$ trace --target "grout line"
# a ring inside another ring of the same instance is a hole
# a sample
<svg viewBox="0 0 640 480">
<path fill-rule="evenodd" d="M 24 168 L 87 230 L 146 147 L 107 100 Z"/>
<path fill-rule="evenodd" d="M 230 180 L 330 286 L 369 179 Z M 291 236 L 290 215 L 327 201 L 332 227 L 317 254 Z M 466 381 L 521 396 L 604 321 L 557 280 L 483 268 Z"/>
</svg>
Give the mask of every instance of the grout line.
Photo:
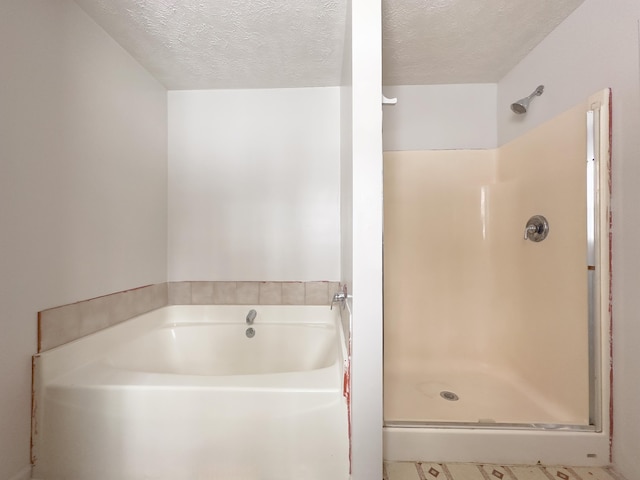
<svg viewBox="0 0 640 480">
<path fill-rule="evenodd" d="M 511 480 L 518 480 L 516 476 L 511 469 L 507 466 L 502 466 L 502 467 L 505 471 Z"/>
<path fill-rule="evenodd" d="M 419 476 L 420 480 L 427 480 L 426 477 L 426 476 L 422 468 L 422 464 L 420 462 L 416 462 L 418 463 L 415 463 L 415 467 Z"/>
<path fill-rule="evenodd" d="M 564 467 L 572 476 L 576 478 L 576 480 L 583 480 L 581 476 L 570 467 Z"/>
<path fill-rule="evenodd" d="M 546 467 L 542 466 L 539 466 L 540 470 L 544 473 L 545 476 L 551 480 L 555 480 L 551 473 L 547 471 Z"/>
<path fill-rule="evenodd" d="M 486 471 L 485 472 L 484 465 L 478 464 L 477 467 L 485 480 L 491 480 L 491 479 Z"/>
<path fill-rule="evenodd" d="M 440 464 L 445 475 L 447 479 L 448 480 L 455 480 L 453 477 L 446 464 L 442 463 L 444 464 Z"/>
</svg>

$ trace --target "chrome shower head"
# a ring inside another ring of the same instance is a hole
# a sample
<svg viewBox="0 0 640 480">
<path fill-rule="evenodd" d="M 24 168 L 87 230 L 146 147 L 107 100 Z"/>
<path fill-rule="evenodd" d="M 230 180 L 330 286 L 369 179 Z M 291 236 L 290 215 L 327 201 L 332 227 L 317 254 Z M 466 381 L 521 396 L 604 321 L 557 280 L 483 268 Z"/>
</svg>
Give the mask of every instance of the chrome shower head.
<svg viewBox="0 0 640 480">
<path fill-rule="evenodd" d="M 533 97 L 539 96 L 543 93 L 544 89 L 544 85 L 539 85 L 530 95 L 526 97 L 519 100 L 511 105 L 511 109 L 514 113 L 519 114 L 523 114 L 527 112 L 529 104 Z"/>
</svg>

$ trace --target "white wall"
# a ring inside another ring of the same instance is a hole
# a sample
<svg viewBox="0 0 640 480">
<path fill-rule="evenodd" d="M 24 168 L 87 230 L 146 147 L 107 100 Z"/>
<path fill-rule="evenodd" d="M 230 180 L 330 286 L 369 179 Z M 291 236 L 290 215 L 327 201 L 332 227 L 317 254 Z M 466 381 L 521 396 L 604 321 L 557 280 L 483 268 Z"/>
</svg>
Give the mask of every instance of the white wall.
<svg viewBox="0 0 640 480">
<path fill-rule="evenodd" d="M 420 85 L 384 86 L 384 93 L 388 98 L 397 97 L 398 101 L 395 106 L 384 106 L 383 133 L 384 151 L 442 150 L 451 149 L 491 149 L 497 147 L 497 127 L 496 116 L 497 84 L 454 84 L 452 85 Z"/>
<path fill-rule="evenodd" d="M 284 281 L 338 280 L 340 270 L 340 164 L 340 88 L 183 91 L 169 91 L 169 280 Z"/>
<path fill-rule="evenodd" d="M 166 280 L 166 91 L 81 11 L 74 2 L 67 0 L 5 0 L 0 3 L 0 185 L 0 306 L 0 479 L 29 478 L 29 452 L 31 384 L 31 355 L 36 352 L 36 312 L 45 308 Z"/>
<path fill-rule="evenodd" d="M 353 300 L 351 379 L 351 391 L 352 479 L 357 480 L 382 479 L 382 174 L 381 41 L 381 0 L 352 0 L 352 183 L 352 286 Z"/>
<path fill-rule="evenodd" d="M 503 144 L 585 99 L 590 95 L 606 87 L 612 87 L 613 120 L 613 195 L 612 199 L 613 221 L 613 282 L 614 416 L 613 461 L 616 468 L 628 478 L 636 478 L 640 470 L 640 457 L 637 453 L 640 442 L 640 390 L 640 297 L 637 293 L 640 287 L 638 241 L 640 237 L 640 190 L 637 185 L 640 178 L 640 112 L 638 59 L 639 55 L 638 42 L 640 3 L 636 0 L 587 0 L 518 65 L 498 83 L 498 143 Z M 545 84 L 544 94 L 534 99 L 526 116 L 514 116 L 509 109 L 510 103 L 530 93 L 539 84 Z"/>
<path fill-rule="evenodd" d="M 340 162 L 340 237 L 341 241 L 340 252 L 341 256 L 340 275 L 340 282 L 350 290 L 352 286 L 353 274 L 353 217 L 353 145 L 352 140 L 353 118 L 352 106 L 353 100 L 352 75 L 352 12 L 351 0 L 347 0 L 347 11 L 346 26 L 342 73 L 340 92 L 340 125 L 341 129 L 340 136 L 341 153 Z M 346 309 L 342 316 L 343 327 L 345 331 L 346 338 L 350 338 L 350 317 Z M 348 298 L 349 306 L 352 301 Z"/>
</svg>

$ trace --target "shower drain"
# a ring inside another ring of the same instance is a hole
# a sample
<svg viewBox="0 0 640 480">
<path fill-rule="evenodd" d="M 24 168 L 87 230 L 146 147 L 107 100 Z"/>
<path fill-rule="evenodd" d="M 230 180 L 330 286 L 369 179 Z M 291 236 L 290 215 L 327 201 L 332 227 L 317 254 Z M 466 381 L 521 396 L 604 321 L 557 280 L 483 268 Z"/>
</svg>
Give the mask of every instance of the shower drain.
<svg viewBox="0 0 640 480">
<path fill-rule="evenodd" d="M 458 395 L 452 392 L 448 391 L 441 391 L 440 394 L 440 396 L 446 400 L 451 401 L 455 401 L 459 400 L 459 399 Z"/>
</svg>

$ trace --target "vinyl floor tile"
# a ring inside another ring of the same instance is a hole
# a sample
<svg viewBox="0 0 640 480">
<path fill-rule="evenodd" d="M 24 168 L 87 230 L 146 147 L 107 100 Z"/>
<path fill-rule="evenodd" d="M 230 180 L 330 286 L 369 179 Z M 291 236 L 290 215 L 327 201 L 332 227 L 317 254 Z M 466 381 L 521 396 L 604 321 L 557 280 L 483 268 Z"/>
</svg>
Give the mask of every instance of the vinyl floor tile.
<svg viewBox="0 0 640 480">
<path fill-rule="evenodd" d="M 519 480 L 548 480 L 548 477 L 542 470 L 539 466 L 511 466 L 511 470 L 515 476 Z"/>
<path fill-rule="evenodd" d="M 536 465 L 534 466 L 520 465 L 468 464 L 454 463 L 450 464 L 427 462 L 385 462 L 383 470 L 384 480 L 624 480 L 610 472 L 609 468 L 589 467 L 547 466 Z"/>
<path fill-rule="evenodd" d="M 416 466 L 416 464 L 412 462 L 392 462 L 386 464 L 386 469 L 388 477 L 386 480 L 420 480 Z"/>
<path fill-rule="evenodd" d="M 618 480 L 618 477 L 612 475 L 608 469 L 598 468 L 578 467 L 574 467 L 574 471 L 584 480 Z"/>
<path fill-rule="evenodd" d="M 447 480 L 451 478 L 451 473 L 448 468 L 445 464 L 421 462 L 416 464 L 417 471 L 420 479 L 423 480 L 432 480 L 436 479 L 443 480 Z"/>
<path fill-rule="evenodd" d="M 473 464 L 447 464 L 448 469 L 453 479 L 457 479 L 459 478 L 471 480 L 483 480 L 485 478 L 481 472 L 479 465 Z"/>
</svg>

